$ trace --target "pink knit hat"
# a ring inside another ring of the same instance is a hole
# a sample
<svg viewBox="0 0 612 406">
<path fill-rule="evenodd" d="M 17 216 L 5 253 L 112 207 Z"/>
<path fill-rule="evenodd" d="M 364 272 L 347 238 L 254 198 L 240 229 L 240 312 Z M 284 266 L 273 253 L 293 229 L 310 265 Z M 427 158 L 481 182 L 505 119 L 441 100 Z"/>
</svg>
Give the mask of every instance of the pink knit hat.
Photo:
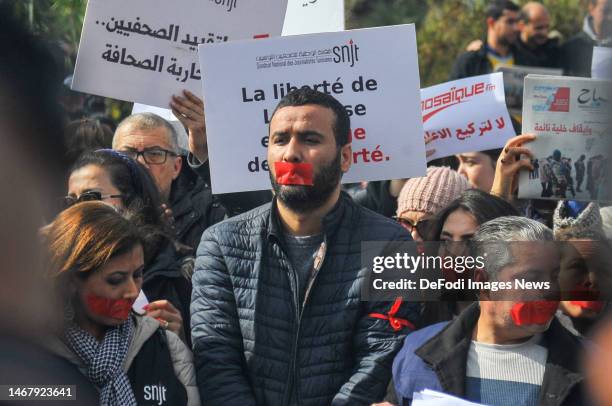
<svg viewBox="0 0 612 406">
<path fill-rule="evenodd" d="M 405 211 L 415 211 L 430 214 L 434 214 L 448 205 L 470 187 L 468 180 L 457 172 L 448 167 L 432 167 L 427 168 L 427 175 L 423 177 L 409 179 L 404 185 L 399 195 L 398 200 L 397 217 L 401 216 Z"/>
</svg>

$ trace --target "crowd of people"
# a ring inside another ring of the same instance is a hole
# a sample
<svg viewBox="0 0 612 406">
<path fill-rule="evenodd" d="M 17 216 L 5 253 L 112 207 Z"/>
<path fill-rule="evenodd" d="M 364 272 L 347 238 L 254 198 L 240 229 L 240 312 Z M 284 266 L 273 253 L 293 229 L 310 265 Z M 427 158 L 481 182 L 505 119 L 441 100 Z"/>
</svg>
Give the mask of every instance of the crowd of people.
<svg viewBox="0 0 612 406">
<path fill-rule="evenodd" d="M 188 150 L 181 150 L 174 126 L 153 113 L 131 114 L 116 125 L 91 117 L 67 122 L 58 101 L 63 85 L 44 46 L 0 8 L 0 43 L 5 51 L 0 61 L 0 183 L 5 191 L 0 218 L 3 283 L 0 287 L 0 385 L 75 385 L 78 404 L 123 405 L 409 405 L 416 392 L 430 389 L 489 405 L 569 405 L 608 404 L 612 396 L 598 353 L 608 357 L 612 341 L 606 320 L 607 292 L 612 286 L 608 214 L 595 202 L 568 201 L 584 190 L 596 201 L 608 168 L 601 155 L 578 157 L 574 163 L 557 149 L 547 158 L 534 157 L 528 146 L 537 136 L 526 134 L 511 138 L 502 149 L 468 152 L 430 162 L 424 177 L 342 185 L 342 176 L 351 168 L 350 118 L 342 104 L 330 95 L 302 87 L 282 97 L 269 119 L 270 191 L 211 194 L 204 101 L 188 91 L 173 97 L 169 106 L 188 133 Z M 541 3 L 529 2 L 521 8 L 510 0 L 491 0 L 486 13 L 486 39 L 471 43 L 450 72 L 451 79 L 493 72 L 499 66 L 519 65 L 562 68 L 566 74 L 589 76 L 592 47 L 611 41 L 612 3 L 607 0 L 589 0 L 583 31 L 563 43 L 550 36 L 550 15 Z M 443 291 L 442 300 L 364 300 L 364 286 L 371 277 L 362 261 L 363 242 L 412 243 L 437 242 L 445 257 L 468 253 L 485 261 L 468 272 L 439 269 L 446 282 L 476 281 L 483 287 L 457 295 Z M 519 200 L 516 196 L 518 177 L 523 171 L 542 184 L 542 197 L 555 197 L 558 201 Z M 519 279 L 548 285 L 551 289 L 492 289 Z"/>
</svg>

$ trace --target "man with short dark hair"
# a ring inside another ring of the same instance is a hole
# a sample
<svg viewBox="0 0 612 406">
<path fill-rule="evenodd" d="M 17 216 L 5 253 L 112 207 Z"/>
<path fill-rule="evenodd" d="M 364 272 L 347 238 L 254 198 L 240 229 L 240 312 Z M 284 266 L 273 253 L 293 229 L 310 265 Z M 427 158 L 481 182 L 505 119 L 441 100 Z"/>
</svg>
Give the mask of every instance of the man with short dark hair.
<svg viewBox="0 0 612 406">
<path fill-rule="evenodd" d="M 569 39 L 566 43 L 562 45 L 561 52 L 562 64 L 565 75 L 585 77 L 591 77 L 591 71 L 593 52 L 593 46 L 612 46 L 612 5 L 609 0 L 589 0 L 588 7 L 588 13 L 584 20 L 583 30 Z"/>
<path fill-rule="evenodd" d="M 554 315 L 558 306 L 560 253 L 553 241 L 552 231 L 542 224 L 528 218 L 509 216 L 495 219 L 481 225 L 473 240 L 473 257 L 484 257 L 484 267 L 475 271 L 474 281 L 482 284 L 479 289 L 479 302 L 470 306 L 451 322 L 442 322 L 412 333 L 406 340 L 393 365 L 393 379 L 396 392 L 403 405 L 411 400 L 414 392 L 430 389 L 441 391 L 482 404 L 535 406 L 540 405 L 584 405 L 580 364 L 581 345 L 579 339 L 563 327 Z M 540 288 L 521 287 L 517 282 L 536 284 L 540 284 Z"/>
<path fill-rule="evenodd" d="M 451 80 L 490 73 L 494 71 L 500 66 L 525 65 L 521 55 L 515 53 L 514 48 L 519 36 L 518 22 L 520 9 L 515 3 L 509 0 L 494 0 L 487 6 L 486 13 L 487 34 L 485 46 L 476 51 L 468 51 L 460 55 L 455 62 L 450 76 Z"/>
<path fill-rule="evenodd" d="M 269 126 L 268 161 L 270 165 L 270 179 L 275 196 L 272 202 L 213 226 L 204 233 L 198 252 L 193 280 L 192 310 L 192 334 L 199 390 L 208 404 L 273 405 L 369 405 L 383 398 L 389 380 L 391 361 L 416 315 L 416 304 L 391 309 L 391 304 L 384 302 L 361 302 L 361 295 L 366 269 L 361 267 L 361 241 L 395 241 L 410 240 L 409 234 L 398 224 L 359 206 L 341 189 L 340 179 L 351 166 L 352 152 L 349 136 L 350 120 L 344 108 L 333 96 L 303 88 L 286 95 L 274 111 Z M 385 317 L 376 319 L 373 312 Z"/>
<path fill-rule="evenodd" d="M 526 61 L 531 58 L 527 66 L 533 66 L 553 68 L 558 67 L 560 63 L 559 58 L 559 46 L 557 40 L 549 38 L 550 24 L 550 15 L 546 7 L 541 3 L 534 1 L 530 1 L 521 8 L 518 25 L 520 33 L 518 41 L 516 43 L 516 52 L 523 55 L 520 57 Z"/>
</svg>

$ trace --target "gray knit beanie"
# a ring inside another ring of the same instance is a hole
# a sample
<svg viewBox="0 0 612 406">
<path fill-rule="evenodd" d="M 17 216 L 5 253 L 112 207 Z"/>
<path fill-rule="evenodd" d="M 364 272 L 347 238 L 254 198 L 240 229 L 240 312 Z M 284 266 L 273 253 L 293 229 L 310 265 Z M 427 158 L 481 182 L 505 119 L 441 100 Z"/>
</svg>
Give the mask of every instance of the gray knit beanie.
<svg viewBox="0 0 612 406">
<path fill-rule="evenodd" d="M 597 203 L 591 202 L 582 210 L 576 218 L 570 217 L 566 201 L 561 200 L 558 204 L 553 216 L 553 230 L 556 240 L 565 241 L 570 240 L 587 239 L 600 240 L 605 239 L 602 218 L 600 214 L 600 209 Z"/>
</svg>

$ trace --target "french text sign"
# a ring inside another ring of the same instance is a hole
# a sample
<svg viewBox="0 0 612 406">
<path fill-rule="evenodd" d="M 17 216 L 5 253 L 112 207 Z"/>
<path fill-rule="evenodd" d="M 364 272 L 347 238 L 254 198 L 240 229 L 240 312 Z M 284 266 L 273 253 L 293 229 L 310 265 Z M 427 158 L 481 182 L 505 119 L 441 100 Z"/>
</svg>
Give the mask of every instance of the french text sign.
<svg viewBox="0 0 612 406">
<path fill-rule="evenodd" d="M 72 88 L 77 91 L 167 108 L 172 94 L 180 94 L 183 88 L 201 96 L 201 74 L 197 54 L 197 46 L 239 39 L 275 36 L 281 35 L 287 0 L 259 0 L 255 1 L 235 0 L 89 0 L 77 58 Z"/>
<path fill-rule="evenodd" d="M 272 112 L 282 97 L 295 88 L 307 86 L 336 97 L 345 107 L 350 116 L 353 157 L 351 170 L 343 177 L 343 182 L 351 182 L 425 176 L 425 157 L 420 108 L 419 77 L 415 30 L 414 25 L 395 26 L 331 33 L 314 34 L 273 38 L 260 41 L 241 41 L 199 47 L 200 59 L 203 72 L 203 93 L 206 101 L 206 120 L 213 193 L 236 192 L 271 188 L 268 172 L 273 163 L 267 162 L 268 123 Z"/>
</svg>

